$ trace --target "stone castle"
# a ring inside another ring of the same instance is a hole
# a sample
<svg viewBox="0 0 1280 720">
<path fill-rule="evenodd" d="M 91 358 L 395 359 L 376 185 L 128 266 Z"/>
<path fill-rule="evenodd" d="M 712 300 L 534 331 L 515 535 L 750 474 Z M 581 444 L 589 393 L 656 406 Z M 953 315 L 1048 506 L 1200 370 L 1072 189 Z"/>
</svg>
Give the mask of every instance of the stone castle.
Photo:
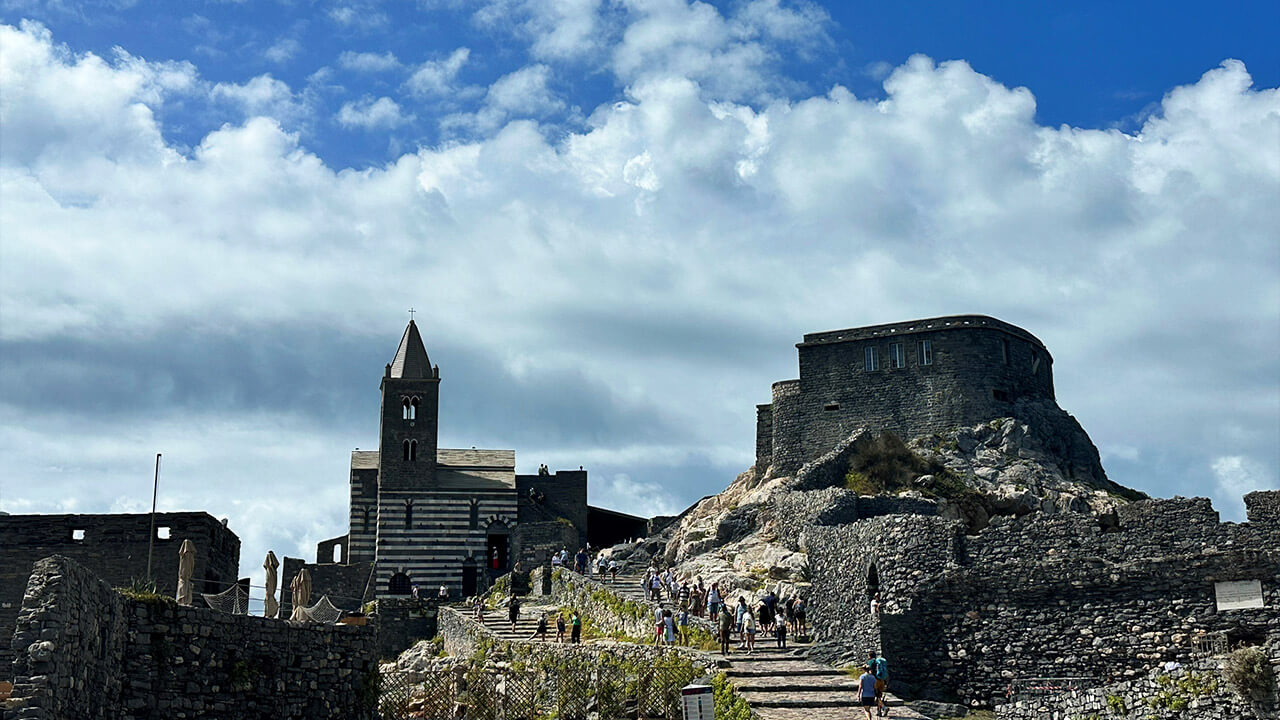
<svg viewBox="0 0 1280 720">
<path fill-rule="evenodd" d="M 1034 415 L 1038 424 L 1050 424 L 1063 447 L 1059 449 L 1070 475 L 1101 481 L 1106 479 L 1096 449 L 1076 421 L 1056 406 L 1050 353 L 1041 341 L 1023 328 L 983 315 L 959 315 L 807 334 L 798 345 L 800 378 L 773 383 L 771 403 L 757 406 L 756 471 L 777 475 L 793 474 L 805 463 L 823 455 L 861 426 L 894 433 L 905 439 L 976 425 L 996 418 Z"/>
</svg>

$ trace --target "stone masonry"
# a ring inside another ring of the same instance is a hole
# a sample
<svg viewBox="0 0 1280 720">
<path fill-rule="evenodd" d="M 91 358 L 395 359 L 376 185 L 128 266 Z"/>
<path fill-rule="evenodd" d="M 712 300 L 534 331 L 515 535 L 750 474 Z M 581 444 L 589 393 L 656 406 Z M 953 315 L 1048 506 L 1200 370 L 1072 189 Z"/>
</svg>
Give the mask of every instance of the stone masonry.
<svg viewBox="0 0 1280 720">
<path fill-rule="evenodd" d="M 3 720 L 158 720 L 178 717 L 217 720 L 264 720 L 291 717 L 373 720 L 374 712 L 372 677 L 376 669 L 375 628 L 302 624 L 179 606 L 166 600 L 136 600 L 125 597 L 71 559 L 55 556 L 35 563 L 14 635 L 14 694 L 3 710 Z"/>
<path fill-rule="evenodd" d="M 7 679 L 13 658 L 8 645 L 33 565 L 36 561 L 55 554 L 71 558 L 113 586 L 126 586 L 136 579 L 146 579 L 151 516 L 147 514 L 66 515 L 20 515 L 0 516 L 0 639 L 0 680 Z M 237 580 L 240 544 L 236 535 L 217 519 L 203 512 L 157 513 L 152 575 L 159 593 L 172 596 L 176 591 L 178 550 L 183 540 L 190 539 L 196 546 L 196 592 L 221 592 Z"/>
</svg>

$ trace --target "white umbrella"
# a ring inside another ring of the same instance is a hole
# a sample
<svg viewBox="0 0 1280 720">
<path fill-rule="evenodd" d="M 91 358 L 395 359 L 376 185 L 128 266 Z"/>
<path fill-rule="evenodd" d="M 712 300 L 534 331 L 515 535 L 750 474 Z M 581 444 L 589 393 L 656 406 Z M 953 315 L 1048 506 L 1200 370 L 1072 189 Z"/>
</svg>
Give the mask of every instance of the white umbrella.
<svg viewBox="0 0 1280 720">
<path fill-rule="evenodd" d="M 295 576 L 291 584 L 293 609 L 290 619 L 296 621 L 306 621 L 310 619 L 304 610 L 309 601 L 312 587 L 310 575 L 304 566 Z"/>
<path fill-rule="evenodd" d="M 278 614 L 279 604 L 275 597 L 279 562 L 273 551 L 269 551 L 264 561 L 266 594 L 264 616 L 268 618 L 273 618 Z"/>
<path fill-rule="evenodd" d="M 196 555 L 196 547 L 190 539 L 185 539 L 182 544 L 179 553 L 179 570 L 176 597 L 177 602 L 181 605 L 188 606 L 192 604 L 193 595 L 192 578 L 194 574 Z"/>
</svg>

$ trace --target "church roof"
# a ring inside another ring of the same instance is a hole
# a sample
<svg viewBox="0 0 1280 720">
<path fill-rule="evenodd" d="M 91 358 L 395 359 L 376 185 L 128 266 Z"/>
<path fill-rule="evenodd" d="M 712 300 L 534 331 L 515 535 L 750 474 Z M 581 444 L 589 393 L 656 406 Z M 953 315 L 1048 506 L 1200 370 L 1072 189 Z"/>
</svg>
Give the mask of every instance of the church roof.
<svg viewBox="0 0 1280 720">
<path fill-rule="evenodd" d="M 379 467 L 379 451 L 364 451 L 356 450 L 351 453 L 351 469 L 370 469 L 377 470 Z"/>
<path fill-rule="evenodd" d="M 432 377 L 431 365 L 420 334 L 414 321 L 410 319 L 391 365 L 391 378 L 428 378 Z"/>
</svg>

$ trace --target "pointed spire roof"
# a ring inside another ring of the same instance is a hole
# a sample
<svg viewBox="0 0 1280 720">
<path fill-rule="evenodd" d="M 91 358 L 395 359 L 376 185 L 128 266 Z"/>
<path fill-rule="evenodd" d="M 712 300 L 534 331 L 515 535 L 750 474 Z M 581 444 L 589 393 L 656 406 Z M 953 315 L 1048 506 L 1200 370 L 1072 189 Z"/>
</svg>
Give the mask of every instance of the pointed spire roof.
<svg viewBox="0 0 1280 720">
<path fill-rule="evenodd" d="M 431 365 L 420 334 L 414 321 L 410 320 L 391 364 L 390 377 L 395 378 L 428 378 L 432 377 Z"/>
</svg>

